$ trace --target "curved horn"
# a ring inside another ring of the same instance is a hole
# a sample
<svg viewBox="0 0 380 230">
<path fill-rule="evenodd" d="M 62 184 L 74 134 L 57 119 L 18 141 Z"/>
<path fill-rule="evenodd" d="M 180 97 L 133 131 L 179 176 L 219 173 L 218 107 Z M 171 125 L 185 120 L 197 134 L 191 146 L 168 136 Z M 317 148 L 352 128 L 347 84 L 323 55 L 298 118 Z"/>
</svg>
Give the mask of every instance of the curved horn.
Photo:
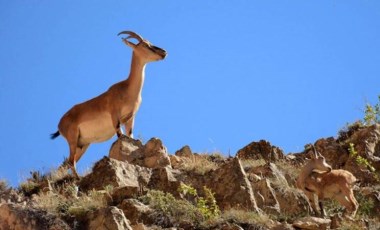
<svg viewBox="0 0 380 230">
<path fill-rule="evenodd" d="M 126 34 L 130 36 L 127 38 L 134 38 L 138 40 L 140 42 L 144 39 L 139 35 L 131 31 L 123 31 L 119 33 L 118 32 L 118 36 L 122 34 Z"/>
<path fill-rule="evenodd" d="M 316 149 L 313 143 L 312 145 L 311 145 L 314 152 L 315 156 L 322 156 Z"/>
</svg>

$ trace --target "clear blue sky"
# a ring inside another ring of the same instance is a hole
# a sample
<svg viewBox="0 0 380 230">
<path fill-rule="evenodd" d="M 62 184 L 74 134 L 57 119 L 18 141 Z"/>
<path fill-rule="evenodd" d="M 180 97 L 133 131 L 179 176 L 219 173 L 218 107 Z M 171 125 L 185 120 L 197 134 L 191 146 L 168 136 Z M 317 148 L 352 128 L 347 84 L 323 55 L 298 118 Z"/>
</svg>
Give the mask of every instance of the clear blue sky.
<svg viewBox="0 0 380 230">
<path fill-rule="evenodd" d="M 233 155 L 241 148 L 253 141 L 265 139 L 287 152 L 297 152 L 303 150 L 304 144 L 313 142 L 322 137 L 334 136 L 345 124 L 363 118 L 362 108 L 366 102 L 376 102 L 380 89 L 380 1 L 374 0 L 352 1 L 343 0 L 309 1 L 255 1 L 251 0 L 231 1 L 170 0 L 160 1 L 38 1 L 0 0 L 0 172 L 0 176 L 15 184 L 25 179 L 30 170 L 48 170 L 59 165 L 68 154 L 68 145 L 63 137 L 51 141 L 48 134 L 55 132 L 61 116 L 74 105 L 98 95 L 115 83 L 126 78 L 129 72 L 131 53 L 130 48 L 124 45 L 116 34 L 123 30 L 135 31 L 154 44 L 167 50 L 169 56 L 163 61 L 147 65 L 142 105 L 137 115 L 134 136 L 146 141 L 153 137 L 161 138 L 171 154 L 186 144 L 197 152 L 220 152 Z M 107 142 L 92 145 L 79 163 L 79 172 L 83 172 L 107 153 L 114 138 Z"/>
</svg>

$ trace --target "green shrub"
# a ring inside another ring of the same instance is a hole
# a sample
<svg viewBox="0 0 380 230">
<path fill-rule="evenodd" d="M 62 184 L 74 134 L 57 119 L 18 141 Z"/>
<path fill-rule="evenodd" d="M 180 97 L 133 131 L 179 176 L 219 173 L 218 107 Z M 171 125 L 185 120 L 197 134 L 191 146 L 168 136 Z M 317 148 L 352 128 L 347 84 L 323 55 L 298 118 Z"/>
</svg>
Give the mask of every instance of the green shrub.
<svg viewBox="0 0 380 230">
<path fill-rule="evenodd" d="M 375 214 L 374 211 L 375 205 L 374 201 L 371 197 L 367 197 L 360 193 L 357 193 L 356 196 L 357 200 L 359 204 L 358 213 L 359 216 L 363 216 L 367 217 L 372 216 L 377 216 L 376 212 Z"/>
<path fill-rule="evenodd" d="M 203 217 L 197 208 L 188 201 L 186 200 L 180 200 L 176 199 L 173 195 L 169 193 L 165 193 L 161 191 L 151 190 L 145 195 L 139 198 L 144 204 L 148 205 L 152 208 L 161 213 L 168 218 L 169 218 L 171 223 L 177 223 L 184 222 L 193 223 L 197 225 L 201 223 L 204 220 Z"/>
<path fill-rule="evenodd" d="M 37 183 L 33 181 L 27 181 L 20 184 L 19 189 L 24 195 L 29 196 L 33 194 L 38 193 L 40 189 L 40 185 Z"/>
<path fill-rule="evenodd" d="M 203 217 L 207 220 L 218 217 L 220 215 L 220 211 L 219 207 L 216 202 L 214 194 L 211 190 L 205 186 L 203 188 L 205 195 L 204 197 L 198 197 L 196 201 L 197 205 L 196 205 L 198 209 L 201 213 Z"/>
<path fill-rule="evenodd" d="M 357 151 L 356 151 L 353 143 L 349 143 L 349 147 L 348 149 L 350 156 L 354 157 L 356 161 L 356 163 L 360 166 L 368 168 L 373 174 L 376 170 L 369 161 L 365 158 L 359 155 L 358 155 Z"/>
<path fill-rule="evenodd" d="M 368 103 L 366 104 L 364 112 L 364 121 L 365 125 L 369 126 L 380 122 L 380 94 L 378 97 L 379 102 L 374 105 L 372 105 Z"/>
</svg>

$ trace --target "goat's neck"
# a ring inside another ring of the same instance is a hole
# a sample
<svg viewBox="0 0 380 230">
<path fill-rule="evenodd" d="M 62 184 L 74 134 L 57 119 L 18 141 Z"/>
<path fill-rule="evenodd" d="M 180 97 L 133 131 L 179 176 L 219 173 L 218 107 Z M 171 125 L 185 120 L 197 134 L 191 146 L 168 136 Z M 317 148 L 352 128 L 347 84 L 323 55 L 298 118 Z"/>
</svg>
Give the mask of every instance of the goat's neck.
<svg viewBox="0 0 380 230">
<path fill-rule="evenodd" d="M 308 164 L 305 165 L 302 169 L 300 173 L 298 178 L 297 183 L 299 186 L 303 186 L 306 179 L 306 178 L 310 176 L 314 169 L 314 167 L 312 167 L 312 165 L 308 163 Z"/>
<path fill-rule="evenodd" d="M 130 95 L 139 96 L 141 95 L 142 88 L 144 83 L 145 73 L 145 69 L 146 63 L 133 52 L 129 77 L 128 77 L 127 81 L 129 82 L 128 87 L 129 87 L 128 91 Z"/>
</svg>

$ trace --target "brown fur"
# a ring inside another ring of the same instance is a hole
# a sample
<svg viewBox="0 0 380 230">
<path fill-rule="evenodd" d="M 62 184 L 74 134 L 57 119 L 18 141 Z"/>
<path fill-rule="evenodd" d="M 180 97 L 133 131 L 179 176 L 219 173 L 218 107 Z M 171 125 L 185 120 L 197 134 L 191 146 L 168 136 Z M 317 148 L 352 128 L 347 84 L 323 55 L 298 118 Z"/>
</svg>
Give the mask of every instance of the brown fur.
<svg viewBox="0 0 380 230">
<path fill-rule="evenodd" d="M 337 170 L 332 170 L 327 167 L 325 171 L 315 172 L 315 169 L 321 170 L 321 164 L 326 163 L 323 156 L 319 154 L 315 154 L 314 158 L 309 161 L 303 168 L 297 180 L 297 187 L 303 191 L 309 199 L 313 210 L 317 212 L 316 201 L 318 201 L 320 210 L 322 216 L 325 216 L 322 200 L 326 198 L 333 199 L 337 201 L 349 211 L 350 211 L 353 217 L 355 216 L 359 205 L 354 196 L 353 189 L 356 179 L 354 175 L 348 171 L 339 169 Z M 315 199 L 314 195 L 317 195 L 318 200 Z"/>
<path fill-rule="evenodd" d="M 132 137 L 132 133 L 134 122 L 134 117 L 141 103 L 141 93 L 144 81 L 145 66 L 149 62 L 165 59 L 166 51 L 160 48 L 153 46 L 149 41 L 145 40 L 139 35 L 133 32 L 125 31 L 118 34 L 126 34 L 131 35 L 122 41 L 133 49 L 131 68 L 128 79 L 115 84 L 102 94 L 85 102 L 73 106 L 61 119 L 58 126 L 59 133 L 52 134 L 52 138 L 56 137 L 60 134 L 65 137 L 69 145 L 70 151 L 68 162 L 71 166 L 73 173 L 78 177 L 76 170 L 76 164 L 82 156 L 91 143 L 106 141 L 116 134 L 120 136 L 122 132 L 121 126 L 124 125 L 127 136 Z M 140 42 L 136 45 L 126 39 L 133 38 Z"/>
</svg>

